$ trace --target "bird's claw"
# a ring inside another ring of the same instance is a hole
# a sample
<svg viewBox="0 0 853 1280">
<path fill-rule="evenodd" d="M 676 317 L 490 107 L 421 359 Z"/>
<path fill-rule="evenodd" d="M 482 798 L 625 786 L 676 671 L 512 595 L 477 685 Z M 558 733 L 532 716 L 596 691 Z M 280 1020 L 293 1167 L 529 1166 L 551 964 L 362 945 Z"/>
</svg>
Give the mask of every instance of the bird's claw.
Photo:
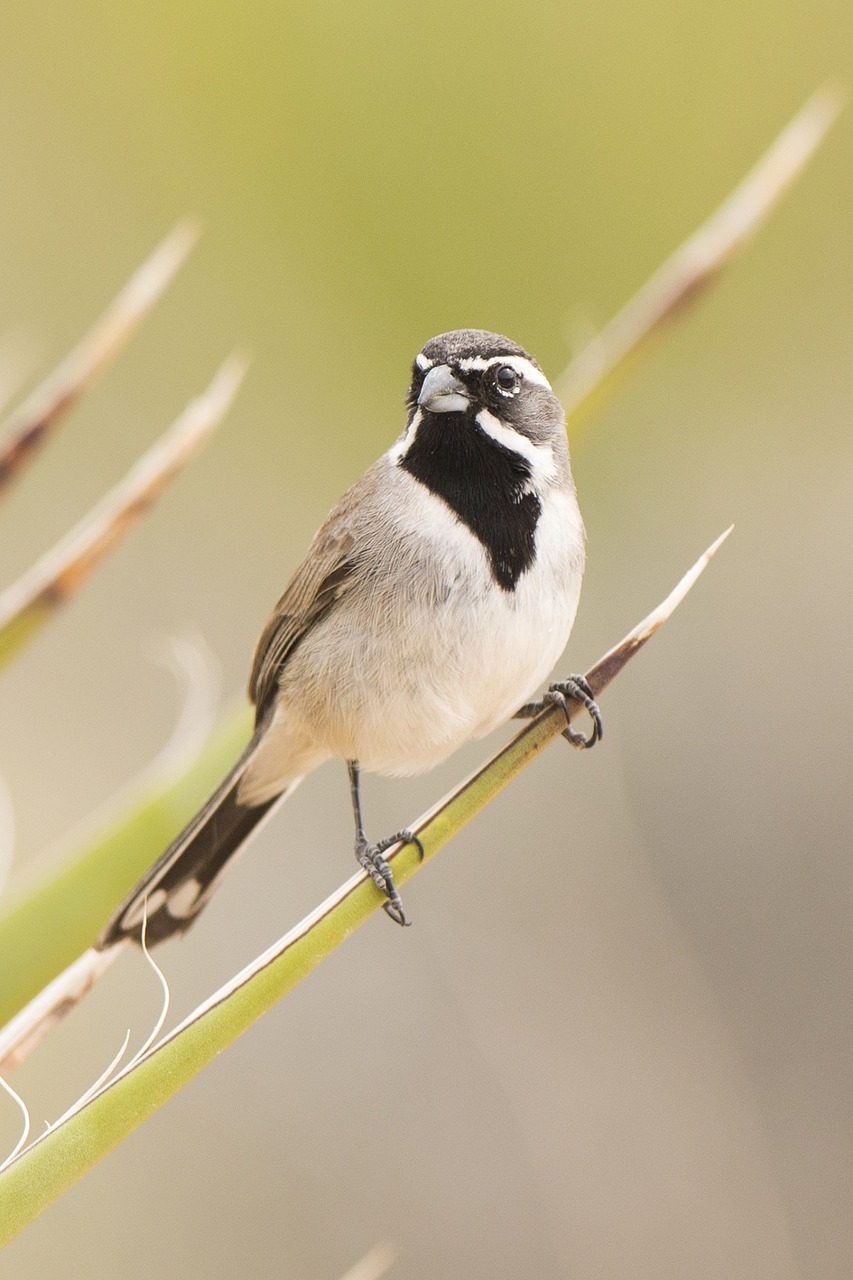
<svg viewBox="0 0 853 1280">
<path fill-rule="evenodd" d="M 360 864 L 369 875 L 379 890 L 385 894 L 388 900 L 383 904 L 385 911 L 394 922 L 401 926 L 408 927 L 411 923 L 406 916 L 399 893 L 395 884 L 391 867 L 383 855 L 387 849 L 401 842 L 416 844 L 421 861 L 424 856 L 423 844 L 415 834 L 406 829 L 372 844 L 365 839 L 359 840 L 356 845 L 356 856 Z"/>
<path fill-rule="evenodd" d="M 383 903 L 383 908 L 387 915 L 396 923 L 402 927 L 408 927 L 411 923 L 407 918 L 401 906 L 395 905 L 390 901 Z"/>
<path fill-rule="evenodd" d="M 576 675 L 552 684 L 543 699 L 543 703 L 561 705 L 568 722 L 562 734 L 573 746 L 583 749 L 590 748 L 603 737 L 603 723 L 601 713 L 590 686 L 583 676 Z M 587 736 L 573 729 L 570 720 L 569 700 L 580 703 L 589 714 L 593 722 L 592 732 Z"/>
<path fill-rule="evenodd" d="M 417 849 L 419 857 L 419 861 L 424 861 L 425 853 L 424 847 L 419 837 L 409 829 L 407 828 L 401 830 L 393 835 L 386 837 L 379 841 L 376 847 L 381 853 L 398 843 L 414 844 Z"/>
</svg>

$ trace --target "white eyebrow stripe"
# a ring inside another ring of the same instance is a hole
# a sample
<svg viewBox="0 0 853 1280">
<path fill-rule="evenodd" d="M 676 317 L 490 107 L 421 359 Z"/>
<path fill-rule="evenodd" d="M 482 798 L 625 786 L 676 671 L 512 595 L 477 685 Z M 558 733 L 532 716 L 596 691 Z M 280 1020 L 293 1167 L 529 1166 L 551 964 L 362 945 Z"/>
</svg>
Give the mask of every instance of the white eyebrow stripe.
<svg viewBox="0 0 853 1280">
<path fill-rule="evenodd" d="M 422 353 L 419 353 L 416 357 L 415 362 L 420 370 L 425 372 L 427 370 L 432 367 L 434 362 Z"/>
<path fill-rule="evenodd" d="M 392 464 L 398 464 L 408 451 L 414 442 L 418 428 L 423 418 L 422 410 L 417 408 L 408 427 L 403 434 L 388 451 L 387 455 Z"/>
<path fill-rule="evenodd" d="M 487 359 L 482 357 L 474 357 L 464 358 L 458 361 L 458 367 L 462 372 L 475 371 L 484 371 L 494 365 L 508 365 L 514 369 L 525 379 L 550 391 L 552 390 L 550 383 L 542 372 L 529 360 L 523 357 L 515 355 L 499 355 Z"/>
<path fill-rule="evenodd" d="M 557 471 L 552 448 L 548 444 L 537 445 L 532 440 L 504 424 L 486 409 L 480 409 L 475 416 L 475 421 L 487 435 L 497 443 L 522 457 L 530 464 L 534 478 L 545 481 L 555 479 Z"/>
</svg>

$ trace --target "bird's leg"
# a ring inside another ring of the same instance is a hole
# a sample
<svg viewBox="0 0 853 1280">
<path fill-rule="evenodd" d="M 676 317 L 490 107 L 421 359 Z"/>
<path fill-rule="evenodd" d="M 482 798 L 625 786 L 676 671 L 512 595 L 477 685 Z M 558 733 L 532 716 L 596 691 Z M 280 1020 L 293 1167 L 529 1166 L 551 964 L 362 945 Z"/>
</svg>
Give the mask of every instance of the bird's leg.
<svg viewBox="0 0 853 1280">
<path fill-rule="evenodd" d="M 514 718 L 531 718 L 545 710 L 548 705 L 555 704 L 561 706 L 566 716 L 567 726 L 563 731 L 563 735 L 573 746 L 581 748 L 591 748 L 603 735 L 603 725 L 600 710 L 593 696 L 593 691 L 584 677 L 580 675 L 574 675 L 550 685 L 548 691 L 541 700 L 526 704 L 516 712 Z M 588 712 L 593 722 L 592 731 L 588 737 L 574 730 L 569 720 L 569 708 L 568 703 L 570 699 L 580 703 Z"/>
<path fill-rule="evenodd" d="M 355 853 L 360 864 L 388 899 L 384 906 L 386 913 L 398 924 L 405 926 L 410 923 L 406 916 L 394 881 L 391 867 L 383 856 L 384 851 L 402 841 L 416 844 L 422 859 L 425 853 L 420 840 L 410 830 L 403 830 L 374 844 L 367 839 L 363 825 L 360 794 L 360 769 L 357 761 L 347 761 L 349 775 L 354 819 L 356 830 Z"/>
</svg>

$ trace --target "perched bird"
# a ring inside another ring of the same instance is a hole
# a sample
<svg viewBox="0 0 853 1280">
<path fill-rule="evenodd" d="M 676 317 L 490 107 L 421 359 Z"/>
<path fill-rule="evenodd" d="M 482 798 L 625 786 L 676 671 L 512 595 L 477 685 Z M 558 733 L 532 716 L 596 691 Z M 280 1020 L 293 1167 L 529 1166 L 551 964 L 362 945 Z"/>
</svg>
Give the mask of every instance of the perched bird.
<svg viewBox="0 0 853 1280">
<path fill-rule="evenodd" d="M 429 340 L 413 362 L 404 432 L 332 509 L 277 604 L 257 644 L 248 690 L 257 711 L 254 735 L 232 771 L 116 912 L 98 940 L 100 950 L 139 936 L 144 918 L 149 944 L 188 928 L 247 839 L 307 773 L 332 756 L 347 761 L 356 827 L 355 855 L 387 897 L 386 910 L 400 924 L 408 923 L 384 852 L 408 831 L 371 844 L 364 831 L 359 792 L 360 769 L 402 776 L 431 768 L 470 739 L 483 736 L 515 715 L 533 715 L 549 700 L 581 699 L 594 719 L 589 739 L 566 727 L 566 736 L 577 745 L 591 745 L 602 732 L 599 711 L 579 676 L 552 686 L 542 702 L 528 702 L 564 650 L 578 605 L 585 556 L 584 531 L 570 469 L 563 410 L 540 366 L 524 349 L 503 336 L 479 330 L 458 330 Z"/>
</svg>

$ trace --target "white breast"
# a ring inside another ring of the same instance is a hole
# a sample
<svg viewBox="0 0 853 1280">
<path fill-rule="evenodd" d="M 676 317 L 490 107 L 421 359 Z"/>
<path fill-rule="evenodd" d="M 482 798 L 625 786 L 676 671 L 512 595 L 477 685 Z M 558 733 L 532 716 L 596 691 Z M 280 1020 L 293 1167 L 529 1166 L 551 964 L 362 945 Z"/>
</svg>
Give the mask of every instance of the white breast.
<svg viewBox="0 0 853 1280">
<path fill-rule="evenodd" d="M 520 578 L 514 591 L 506 592 L 495 583 L 483 547 L 440 498 L 409 478 L 396 494 L 393 530 L 384 525 L 372 550 L 376 568 L 367 581 L 349 590 L 332 612 L 305 637 L 288 664 L 283 684 L 277 737 L 329 755 L 358 759 L 365 769 L 392 774 L 416 773 L 434 766 L 470 738 L 482 736 L 511 717 L 550 674 L 566 643 L 578 604 L 584 560 L 583 527 L 573 492 L 549 489 L 536 530 L 536 561 Z"/>
</svg>

